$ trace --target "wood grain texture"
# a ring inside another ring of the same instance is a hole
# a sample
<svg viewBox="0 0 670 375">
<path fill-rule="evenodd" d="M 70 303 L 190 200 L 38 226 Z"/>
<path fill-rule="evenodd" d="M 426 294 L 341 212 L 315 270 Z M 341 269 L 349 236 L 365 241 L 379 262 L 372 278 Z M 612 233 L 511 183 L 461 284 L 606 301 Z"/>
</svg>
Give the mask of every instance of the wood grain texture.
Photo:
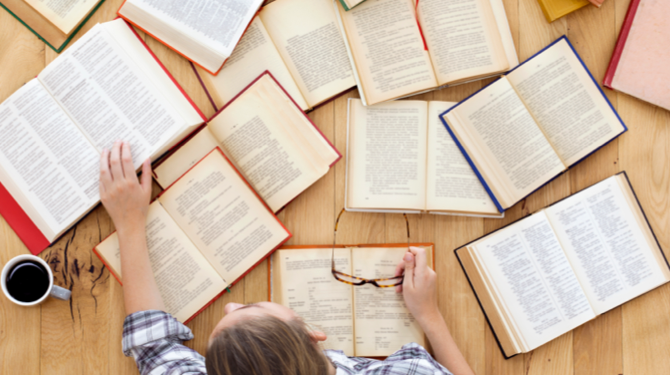
<svg viewBox="0 0 670 375">
<path fill-rule="evenodd" d="M 452 251 L 458 247 L 622 170 L 626 170 L 663 248 L 670 257 L 670 235 L 665 230 L 670 224 L 668 193 L 670 189 L 670 113 L 623 94 L 605 90 L 606 95 L 619 112 L 630 131 L 508 211 L 502 220 L 433 215 L 409 215 L 412 242 L 435 242 L 438 279 L 439 306 L 455 339 L 476 374 L 515 375 L 537 374 L 564 375 L 665 374 L 670 366 L 670 313 L 670 286 L 662 287 L 611 311 L 530 353 L 505 360 Z M 89 250 L 114 229 L 103 207 L 98 207 L 41 255 L 51 266 L 56 276 L 56 283 L 73 291 L 72 302 L 50 301 L 36 308 L 21 308 L 0 297 L 0 374 L 138 374 L 134 362 L 120 351 L 124 314 L 122 288 Z M 601 8 L 586 7 L 551 24 L 546 23 L 536 0 L 503 0 L 520 60 L 524 60 L 561 35 L 567 35 L 599 83 L 602 78 L 630 0 L 607 0 Z M 345 162 L 344 157 L 329 173 L 284 209 L 278 217 L 294 235 L 290 244 L 331 244 L 334 220 L 344 204 Z M 0 10 L 0 100 L 4 100 L 58 56 L 6 12 Z M 189 324 L 196 338 L 186 344 L 204 355 L 210 332 L 222 317 L 225 304 L 229 302 L 253 303 L 267 299 L 267 265 L 265 261 Z M 337 243 L 371 243 L 402 242 L 406 240 L 404 219 L 398 214 L 344 213 L 338 232 Z M 151 38 L 139 33 L 205 114 L 211 117 L 213 109 L 187 61 Z M 319 129 L 346 155 L 347 99 L 359 96 L 355 89 L 308 114 Z M 16 255 L 28 252 L 5 221 L 0 218 L 0 265 Z M 411 99 L 460 101 L 488 83 L 490 79 L 425 94 Z M 82 30 L 81 35 L 96 23 L 113 19 L 122 0 L 107 0 Z"/>
</svg>

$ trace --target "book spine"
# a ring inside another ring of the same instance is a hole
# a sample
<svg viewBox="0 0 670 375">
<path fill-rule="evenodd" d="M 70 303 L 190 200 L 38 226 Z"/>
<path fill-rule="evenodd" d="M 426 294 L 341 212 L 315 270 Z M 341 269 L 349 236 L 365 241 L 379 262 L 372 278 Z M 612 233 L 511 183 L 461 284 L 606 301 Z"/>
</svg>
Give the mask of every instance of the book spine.
<svg viewBox="0 0 670 375">
<path fill-rule="evenodd" d="M 350 9 L 346 3 L 345 0 L 339 0 L 340 4 L 341 4 L 345 11 L 349 11 Z"/>
<path fill-rule="evenodd" d="M 27 214 L 4 186 L 0 182 L 0 214 L 14 231 L 33 255 L 37 255 L 50 245 L 49 241 L 34 223 Z"/>
<path fill-rule="evenodd" d="M 628 9 L 620 32 L 609 64 L 603 80 L 603 85 L 610 89 L 614 89 L 611 84 L 616 73 L 617 68 L 630 31 L 630 29 L 633 23 L 640 0 L 632 0 Z"/>
</svg>

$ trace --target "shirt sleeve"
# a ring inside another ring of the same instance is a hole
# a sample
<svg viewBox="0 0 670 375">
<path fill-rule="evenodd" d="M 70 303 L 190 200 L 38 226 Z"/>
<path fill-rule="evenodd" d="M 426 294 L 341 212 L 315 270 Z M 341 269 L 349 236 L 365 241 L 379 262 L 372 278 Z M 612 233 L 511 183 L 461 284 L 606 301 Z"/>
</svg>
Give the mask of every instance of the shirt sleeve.
<svg viewBox="0 0 670 375">
<path fill-rule="evenodd" d="M 190 329 L 165 312 L 156 310 L 150 310 L 133 313 L 125 318 L 123 330 L 123 351 L 126 356 L 133 356 L 142 375 L 156 375 L 160 374 L 173 375 L 187 374 L 192 375 L 206 375 L 205 359 L 194 350 L 182 345 L 183 341 L 193 339 L 193 335 Z"/>
<path fill-rule="evenodd" d="M 420 345 L 416 343 L 411 343 L 406 345 L 383 361 L 385 365 L 393 369 L 393 371 L 389 370 L 389 374 L 403 373 L 407 374 L 426 375 L 452 375 L 452 373 L 439 363 Z"/>
</svg>

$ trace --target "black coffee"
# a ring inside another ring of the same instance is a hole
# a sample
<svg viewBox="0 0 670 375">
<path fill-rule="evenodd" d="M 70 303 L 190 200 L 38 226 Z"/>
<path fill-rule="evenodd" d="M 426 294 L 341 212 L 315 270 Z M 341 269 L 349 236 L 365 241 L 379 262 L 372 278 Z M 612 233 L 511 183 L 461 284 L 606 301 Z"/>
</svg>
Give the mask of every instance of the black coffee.
<svg viewBox="0 0 670 375">
<path fill-rule="evenodd" d="M 19 301 L 28 303 L 38 300 L 45 295 L 49 287 L 50 282 L 48 273 L 42 264 L 32 261 L 24 261 L 17 264 L 9 271 L 6 282 L 7 289 L 10 295 L 15 299 Z"/>
</svg>

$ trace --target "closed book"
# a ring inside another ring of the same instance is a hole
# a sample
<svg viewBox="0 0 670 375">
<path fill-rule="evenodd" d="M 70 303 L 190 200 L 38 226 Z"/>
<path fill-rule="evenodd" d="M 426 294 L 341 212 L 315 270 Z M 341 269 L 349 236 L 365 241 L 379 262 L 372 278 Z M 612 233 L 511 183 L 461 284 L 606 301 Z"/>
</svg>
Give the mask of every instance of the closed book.
<svg viewBox="0 0 670 375">
<path fill-rule="evenodd" d="M 556 20 L 585 6 L 591 3 L 587 0 L 537 0 L 541 8 L 544 15 L 548 22 L 552 22 Z"/>
<path fill-rule="evenodd" d="M 670 3 L 662 0 L 632 0 L 629 7 L 603 82 L 604 86 L 627 94 L 670 111 L 670 63 L 670 13 Z"/>
</svg>

